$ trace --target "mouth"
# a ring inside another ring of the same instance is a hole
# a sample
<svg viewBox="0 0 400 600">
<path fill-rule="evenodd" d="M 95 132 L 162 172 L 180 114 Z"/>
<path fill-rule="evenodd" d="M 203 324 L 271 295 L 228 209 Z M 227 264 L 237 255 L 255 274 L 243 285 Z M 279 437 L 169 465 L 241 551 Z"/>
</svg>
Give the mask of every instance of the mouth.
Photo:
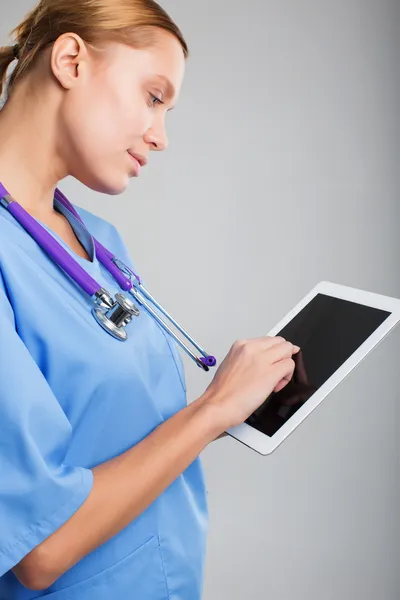
<svg viewBox="0 0 400 600">
<path fill-rule="evenodd" d="M 144 156 L 137 154 L 131 153 L 133 152 L 128 151 L 128 154 L 131 159 L 134 166 L 134 170 L 137 177 L 140 173 L 141 168 L 147 164 L 147 160 Z"/>
</svg>

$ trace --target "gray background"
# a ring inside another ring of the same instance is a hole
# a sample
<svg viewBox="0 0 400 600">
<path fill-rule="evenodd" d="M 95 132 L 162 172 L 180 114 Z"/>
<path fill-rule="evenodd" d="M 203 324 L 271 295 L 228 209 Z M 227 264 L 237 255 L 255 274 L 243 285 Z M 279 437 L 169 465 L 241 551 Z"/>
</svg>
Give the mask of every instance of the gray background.
<svg viewBox="0 0 400 600">
<path fill-rule="evenodd" d="M 166 153 L 153 154 L 149 165 L 121 197 L 96 194 L 71 179 L 61 185 L 71 200 L 113 222 L 121 232 L 137 266 L 153 291 L 209 351 L 222 359 L 235 339 L 264 335 L 321 279 L 400 298 L 399 247 L 399 170 L 400 132 L 399 55 L 400 3 L 395 0 L 284 1 L 170 0 L 161 2 L 184 31 L 192 51 L 178 108 L 167 116 L 170 146 Z M 204 600 L 268 598 L 274 600 L 394 600 L 400 597 L 399 554 L 400 519 L 398 371 L 399 333 L 397 328 L 318 408 L 270 457 L 262 457 L 230 438 L 213 443 L 203 453 L 208 484 L 211 519 Z M 0 29 L 3 39 L 33 3 L 27 0 L 11 3 L 1 0 L 2 18 Z M 211 379 L 185 358 L 189 400 L 199 396 Z"/>
</svg>

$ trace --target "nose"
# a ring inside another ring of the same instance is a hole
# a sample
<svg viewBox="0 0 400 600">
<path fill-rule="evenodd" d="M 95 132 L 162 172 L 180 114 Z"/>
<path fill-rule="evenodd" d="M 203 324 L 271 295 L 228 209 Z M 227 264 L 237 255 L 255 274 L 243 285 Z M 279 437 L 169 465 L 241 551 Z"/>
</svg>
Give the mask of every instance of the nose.
<svg viewBox="0 0 400 600">
<path fill-rule="evenodd" d="M 162 123 L 160 125 L 149 128 L 146 133 L 144 137 L 145 142 L 150 146 L 150 150 L 158 151 L 162 151 L 166 149 L 168 145 L 168 142 L 165 127 Z"/>
</svg>

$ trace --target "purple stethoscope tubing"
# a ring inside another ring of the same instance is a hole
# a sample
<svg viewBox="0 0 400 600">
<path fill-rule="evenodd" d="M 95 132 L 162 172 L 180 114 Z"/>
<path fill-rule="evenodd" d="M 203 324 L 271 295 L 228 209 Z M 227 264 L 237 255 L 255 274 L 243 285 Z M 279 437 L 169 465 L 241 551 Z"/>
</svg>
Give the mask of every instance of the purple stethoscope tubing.
<svg viewBox="0 0 400 600">
<path fill-rule="evenodd" d="M 207 371 L 216 364 L 216 359 L 207 353 L 155 299 L 143 285 L 139 276 L 108 250 L 97 240 L 92 236 L 96 250 L 96 255 L 99 261 L 114 278 L 122 289 L 132 295 L 138 302 L 180 346 L 203 370 Z M 13 199 L 4 186 L 0 182 L 0 202 L 63 270 L 77 283 L 82 290 L 88 294 L 95 303 L 100 303 L 99 300 L 107 299 L 108 303 L 100 305 L 121 312 L 121 306 L 117 306 L 107 291 L 93 278 L 83 268 L 26 210 Z M 203 356 L 197 357 L 148 303 L 146 299 L 150 301 L 180 332 L 198 351 Z M 60 190 L 56 187 L 55 198 L 86 228 L 81 218 L 72 205 Z M 110 333 L 109 329 L 95 315 L 100 324 Z M 124 320 L 120 318 L 122 326 L 126 325 L 130 319 Z M 93 309 L 99 314 L 104 318 L 104 313 L 99 309 Z M 125 305 L 122 297 L 122 305 Z M 133 312 L 137 310 L 135 306 Z"/>
</svg>

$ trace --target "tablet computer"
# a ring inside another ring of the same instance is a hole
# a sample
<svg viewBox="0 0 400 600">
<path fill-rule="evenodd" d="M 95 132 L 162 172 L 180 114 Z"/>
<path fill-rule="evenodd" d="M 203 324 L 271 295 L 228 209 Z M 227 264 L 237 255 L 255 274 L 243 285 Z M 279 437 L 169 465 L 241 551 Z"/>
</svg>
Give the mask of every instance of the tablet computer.
<svg viewBox="0 0 400 600">
<path fill-rule="evenodd" d="M 300 351 L 293 357 L 295 368 L 292 379 L 281 391 L 272 393 L 258 409 L 242 424 L 227 430 L 228 434 L 263 455 L 270 454 L 320 403 L 381 341 L 400 322 L 400 299 L 385 296 L 329 282 L 321 281 L 266 335 L 281 336 L 300 347 Z"/>
</svg>

